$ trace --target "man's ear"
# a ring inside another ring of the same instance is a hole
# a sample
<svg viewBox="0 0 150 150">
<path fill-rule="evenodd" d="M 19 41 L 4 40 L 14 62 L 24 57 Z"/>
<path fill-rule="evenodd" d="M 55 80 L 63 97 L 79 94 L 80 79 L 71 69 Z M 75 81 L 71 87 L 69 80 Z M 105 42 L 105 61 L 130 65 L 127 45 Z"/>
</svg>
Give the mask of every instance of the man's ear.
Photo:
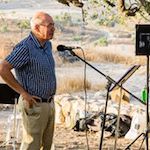
<svg viewBox="0 0 150 150">
<path fill-rule="evenodd" d="M 35 25 L 35 31 L 37 31 L 38 33 L 39 29 L 39 25 Z"/>
</svg>

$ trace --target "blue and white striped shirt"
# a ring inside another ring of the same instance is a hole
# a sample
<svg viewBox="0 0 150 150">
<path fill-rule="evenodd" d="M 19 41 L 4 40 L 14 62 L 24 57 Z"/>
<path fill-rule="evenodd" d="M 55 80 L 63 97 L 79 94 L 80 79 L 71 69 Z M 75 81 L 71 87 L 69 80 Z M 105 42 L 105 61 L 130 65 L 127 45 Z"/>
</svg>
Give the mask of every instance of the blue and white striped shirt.
<svg viewBox="0 0 150 150">
<path fill-rule="evenodd" d="M 16 77 L 19 82 L 24 88 L 24 89 L 32 95 L 38 96 L 46 99 L 55 94 L 56 90 L 56 84 L 55 69 L 55 65 L 54 60 L 52 55 L 52 51 L 51 42 L 47 41 L 44 46 L 45 47 L 42 47 L 36 38 L 31 32 L 29 36 L 16 45 L 12 52 L 6 59 L 13 67 L 15 69 Z"/>
</svg>

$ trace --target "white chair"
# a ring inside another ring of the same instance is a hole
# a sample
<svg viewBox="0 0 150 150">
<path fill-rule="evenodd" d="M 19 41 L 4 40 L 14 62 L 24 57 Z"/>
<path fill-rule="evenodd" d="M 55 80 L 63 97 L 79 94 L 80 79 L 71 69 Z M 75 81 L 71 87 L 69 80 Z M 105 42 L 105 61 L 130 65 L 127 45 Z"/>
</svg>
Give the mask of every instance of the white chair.
<svg viewBox="0 0 150 150">
<path fill-rule="evenodd" d="M 20 133 L 21 127 L 21 114 L 17 112 L 16 107 L 13 112 L 14 113 L 10 115 L 7 120 L 7 133 L 5 141 L 8 143 L 7 141 L 11 141 L 11 138 L 14 137 L 15 137 L 16 142 L 19 143 L 21 138 L 20 139 L 21 134 L 20 136 L 21 131 Z"/>
<path fill-rule="evenodd" d="M 17 150 L 16 149 L 17 136 L 19 136 L 19 132 L 18 134 L 20 127 L 17 125 L 19 125 L 18 122 L 20 120 L 20 116 L 17 114 L 17 110 L 16 107 L 19 96 L 19 94 L 17 93 L 6 84 L 0 83 L 0 103 L 3 104 L 13 104 L 14 106 L 13 114 L 12 114 L 9 116 L 7 124 L 9 128 L 8 129 L 5 142 L 4 142 L 0 145 L 0 149 L 5 147 L 7 148 L 8 145 L 12 144 L 13 150 Z M 13 127 L 13 136 L 11 136 L 11 130 Z M 13 125 L 11 124 L 13 121 Z"/>
</svg>

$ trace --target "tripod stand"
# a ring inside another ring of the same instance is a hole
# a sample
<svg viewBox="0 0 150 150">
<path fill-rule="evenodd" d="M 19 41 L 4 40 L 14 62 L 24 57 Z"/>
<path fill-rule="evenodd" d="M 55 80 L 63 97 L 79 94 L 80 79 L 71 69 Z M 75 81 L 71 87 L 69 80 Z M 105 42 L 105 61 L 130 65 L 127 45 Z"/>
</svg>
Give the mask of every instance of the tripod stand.
<svg viewBox="0 0 150 150">
<path fill-rule="evenodd" d="M 146 145 L 146 150 L 150 149 L 149 148 L 148 133 L 150 132 L 149 127 L 149 122 L 150 124 L 149 119 L 149 56 L 147 53 L 147 85 L 146 86 L 147 90 L 147 94 L 146 109 L 146 130 L 144 134 L 144 132 L 142 133 L 129 144 L 125 149 L 125 150 L 129 150 L 132 145 L 133 144 L 142 136 L 144 136 L 143 140 L 140 147 L 140 150 L 144 141 L 145 140 L 146 140 L 146 144 L 145 147 Z"/>
<path fill-rule="evenodd" d="M 13 120 L 13 138 L 12 136 L 10 140 L 5 139 L 7 140 L 1 144 L 0 147 L 1 149 L 1 147 L 5 147 L 11 143 L 12 143 L 13 150 L 16 150 L 16 126 L 17 122 L 16 121 L 17 113 L 16 109 L 17 101 L 19 97 L 19 94 L 17 93 L 7 85 L 5 84 L 0 84 L 0 103 L 3 104 L 14 104 Z M 8 134 L 10 134 L 9 132 Z"/>
<path fill-rule="evenodd" d="M 121 88 L 135 98 L 140 102 L 143 104 L 144 104 L 140 99 L 127 90 L 123 87 L 121 85 L 123 84 L 120 84 L 120 82 L 123 83 L 124 81 L 125 80 L 120 80 L 120 81 L 119 83 L 113 80 L 113 79 L 103 73 L 97 69 L 87 62 L 77 55 L 71 50 L 69 50 L 72 55 L 75 56 L 85 63 L 96 71 L 102 75 L 108 80 L 107 89 L 107 95 L 105 105 L 104 115 L 102 127 L 100 142 L 99 150 L 102 150 L 103 137 L 105 125 L 106 117 L 107 108 L 108 100 L 109 95 L 110 87 L 112 83 L 116 86 L 120 87 Z"/>
</svg>

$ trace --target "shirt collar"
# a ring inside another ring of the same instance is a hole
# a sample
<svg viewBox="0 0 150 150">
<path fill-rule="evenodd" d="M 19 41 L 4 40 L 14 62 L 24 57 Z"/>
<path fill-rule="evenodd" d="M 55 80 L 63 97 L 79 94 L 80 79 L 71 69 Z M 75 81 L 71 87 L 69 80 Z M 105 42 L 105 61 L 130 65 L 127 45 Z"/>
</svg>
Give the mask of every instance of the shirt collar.
<svg viewBox="0 0 150 150">
<path fill-rule="evenodd" d="M 30 32 L 30 36 L 32 39 L 34 43 L 38 48 L 43 49 L 47 47 L 47 42 L 45 42 L 44 46 L 41 45 L 38 40 L 32 32 Z"/>
</svg>

